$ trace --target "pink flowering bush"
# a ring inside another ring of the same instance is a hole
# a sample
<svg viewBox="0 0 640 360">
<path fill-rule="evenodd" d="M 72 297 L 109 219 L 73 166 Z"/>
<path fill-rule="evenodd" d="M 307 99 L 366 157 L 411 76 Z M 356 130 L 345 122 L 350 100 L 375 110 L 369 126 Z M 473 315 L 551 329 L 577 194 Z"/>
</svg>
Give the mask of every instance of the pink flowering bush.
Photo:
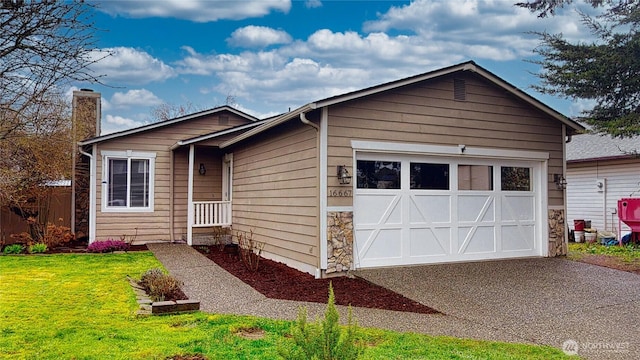
<svg viewBox="0 0 640 360">
<path fill-rule="evenodd" d="M 97 241 L 90 244 L 87 248 L 87 252 L 92 253 L 107 253 L 117 251 L 126 251 L 129 249 L 129 245 L 123 241 L 109 239 L 104 241 Z"/>
</svg>

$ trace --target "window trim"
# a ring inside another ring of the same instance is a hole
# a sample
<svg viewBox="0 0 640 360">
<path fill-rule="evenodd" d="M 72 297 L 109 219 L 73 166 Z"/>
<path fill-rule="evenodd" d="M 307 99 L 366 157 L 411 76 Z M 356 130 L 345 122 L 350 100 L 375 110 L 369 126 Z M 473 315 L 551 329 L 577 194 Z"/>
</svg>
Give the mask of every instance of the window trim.
<svg viewBox="0 0 640 360">
<path fill-rule="evenodd" d="M 124 213 L 154 212 L 155 175 L 155 165 L 156 153 L 148 152 L 140 152 L 129 150 L 124 151 L 101 151 L 102 162 L 101 199 L 101 212 Z M 108 165 L 110 159 L 126 159 L 130 167 L 131 159 L 144 160 L 149 160 L 149 202 L 147 207 L 131 207 L 129 201 L 126 207 L 120 206 L 115 207 L 107 205 L 108 201 L 108 178 L 109 180 Z"/>
</svg>

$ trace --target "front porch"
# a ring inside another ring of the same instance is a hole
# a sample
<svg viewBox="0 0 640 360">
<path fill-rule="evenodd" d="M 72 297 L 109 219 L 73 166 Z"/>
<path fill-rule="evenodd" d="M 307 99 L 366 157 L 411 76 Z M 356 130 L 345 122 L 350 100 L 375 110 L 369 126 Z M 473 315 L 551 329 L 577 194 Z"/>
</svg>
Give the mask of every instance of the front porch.
<svg viewBox="0 0 640 360">
<path fill-rule="evenodd" d="M 187 228 L 187 245 L 193 245 L 194 241 L 194 228 L 201 228 L 228 227 L 232 226 L 232 206 L 231 201 L 192 201 L 189 207 L 189 212 Z"/>
<path fill-rule="evenodd" d="M 186 193 L 180 197 L 179 191 L 175 193 L 176 215 L 182 214 L 182 224 L 179 217 L 174 218 L 178 227 L 184 230 L 182 237 L 189 245 L 198 245 L 200 238 L 205 238 L 209 241 L 214 239 L 215 228 L 232 227 L 232 200 L 231 196 L 232 182 L 232 154 L 226 154 L 214 146 L 197 146 L 193 143 L 174 151 L 175 186 L 176 190 L 182 186 Z"/>
</svg>

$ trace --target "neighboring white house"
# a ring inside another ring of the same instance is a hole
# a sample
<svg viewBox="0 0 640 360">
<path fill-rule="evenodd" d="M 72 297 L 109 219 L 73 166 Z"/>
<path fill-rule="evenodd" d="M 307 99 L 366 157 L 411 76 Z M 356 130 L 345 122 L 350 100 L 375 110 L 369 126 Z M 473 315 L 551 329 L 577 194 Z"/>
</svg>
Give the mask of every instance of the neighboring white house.
<svg viewBox="0 0 640 360">
<path fill-rule="evenodd" d="M 572 137 L 571 141 L 567 144 L 567 223 L 572 230 L 574 225 L 574 220 L 579 219 L 590 220 L 592 228 L 618 233 L 619 227 L 617 205 L 619 198 L 640 197 L 640 148 L 640 137 L 622 139 L 592 134 L 580 134 Z M 622 222 L 622 234 L 630 231 L 628 227 Z"/>
</svg>

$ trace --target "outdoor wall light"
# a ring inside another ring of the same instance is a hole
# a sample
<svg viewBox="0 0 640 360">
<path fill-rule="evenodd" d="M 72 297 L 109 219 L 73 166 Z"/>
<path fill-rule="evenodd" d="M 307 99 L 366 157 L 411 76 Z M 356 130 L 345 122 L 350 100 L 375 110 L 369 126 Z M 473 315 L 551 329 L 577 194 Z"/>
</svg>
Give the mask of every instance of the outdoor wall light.
<svg viewBox="0 0 640 360">
<path fill-rule="evenodd" d="M 345 165 L 341 165 L 343 166 L 337 166 L 337 176 L 340 184 L 350 184 L 351 182 L 351 176 L 348 171 Z"/>
<path fill-rule="evenodd" d="M 567 182 L 563 175 L 561 174 L 554 174 L 554 183 L 556 184 L 556 188 L 559 190 L 563 190 L 566 189 L 567 183 Z"/>
<path fill-rule="evenodd" d="M 204 163 L 200 163 L 199 168 L 199 174 L 204 176 L 206 173 L 206 169 Z"/>
</svg>

